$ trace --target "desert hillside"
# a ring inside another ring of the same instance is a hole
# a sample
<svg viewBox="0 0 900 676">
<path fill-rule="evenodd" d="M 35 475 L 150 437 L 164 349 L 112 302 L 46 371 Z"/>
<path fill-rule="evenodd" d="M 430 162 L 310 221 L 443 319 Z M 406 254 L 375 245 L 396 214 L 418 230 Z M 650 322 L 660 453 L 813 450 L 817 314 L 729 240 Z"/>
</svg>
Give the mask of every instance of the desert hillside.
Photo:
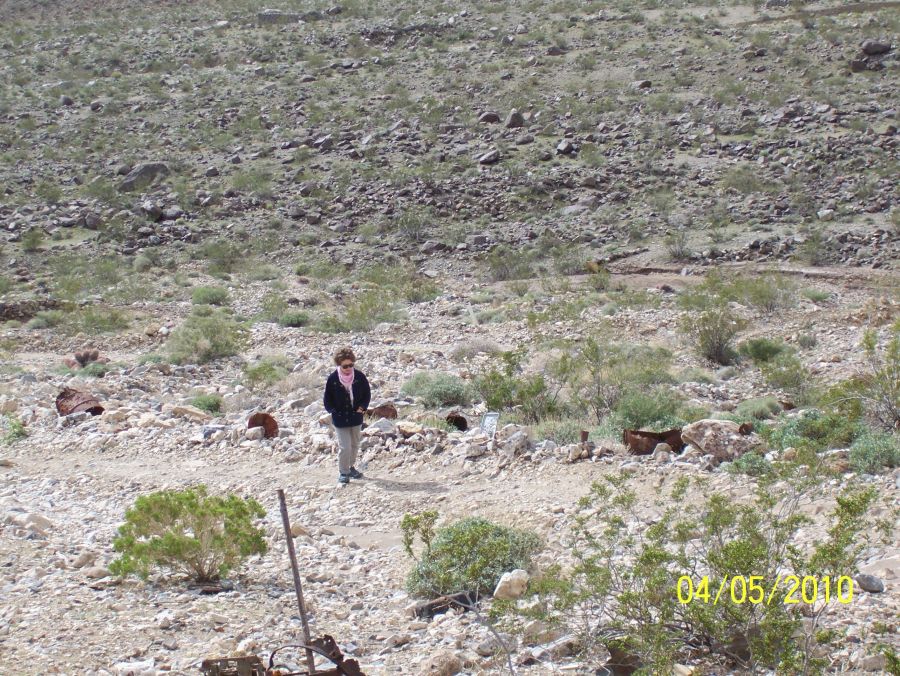
<svg viewBox="0 0 900 676">
<path fill-rule="evenodd" d="M 900 673 L 900 209 L 898 128 L 900 2 L 707 1 L 404 2 L 45 2 L 0 0 L 0 631 L 0 674 L 199 674 L 203 659 L 260 655 L 304 640 L 276 490 L 285 490 L 312 638 L 328 634 L 364 674 L 731 674 Z M 365 476 L 339 485 L 336 440 L 321 394 L 341 346 L 351 346 L 372 390 L 357 466 Z M 230 516 L 203 517 L 189 490 L 202 486 Z M 184 521 L 150 502 L 161 495 L 189 501 Z M 284 671 L 307 672 L 303 649 L 279 652 Z M 156 525 L 128 540 L 142 508 L 179 537 Z M 477 591 L 436 608 L 436 597 Z"/>
</svg>

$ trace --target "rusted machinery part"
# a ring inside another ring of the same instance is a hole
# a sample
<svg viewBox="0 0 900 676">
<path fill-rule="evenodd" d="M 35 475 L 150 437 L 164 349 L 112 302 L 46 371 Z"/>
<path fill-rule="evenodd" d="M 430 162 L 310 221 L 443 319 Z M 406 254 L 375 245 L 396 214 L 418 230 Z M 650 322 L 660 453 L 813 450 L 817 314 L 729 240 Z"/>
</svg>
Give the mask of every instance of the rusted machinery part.
<svg viewBox="0 0 900 676">
<path fill-rule="evenodd" d="M 253 413 L 248 420 L 248 428 L 259 427 L 264 427 L 264 438 L 277 438 L 279 431 L 278 423 L 270 414 L 264 413 Z"/>
<path fill-rule="evenodd" d="M 333 637 L 328 635 L 313 639 L 309 644 L 294 644 L 282 646 L 274 650 L 270 655 L 267 673 L 274 673 L 275 667 L 275 657 L 278 652 L 287 648 L 295 648 L 312 651 L 328 659 L 336 665 L 335 669 L 324 670 L 316 670 L 314 674 L 306 671 L 284 673 L 280 672 L 282 676 L 365 676 L 356 659 L 345 660 Z"/>
<path fill-rule="evenodd" d="M 104 409 L 93 395 L 66 387 L 62 390 L 57 397 L 55 402 L 57 411 L 60 416 L 65 416 L 84 411 L 89 413 L 94 416 L 102 414 Z"/>
<path fill-rule="evenodd" d="M 623 429 L 623 443 L 633 455 L 650 455 L 658 444 L 665 443 L 669 445 L 675 453 L 681 453 L 685 446 L 681 435 L 682 429 L 678 428 L 661 432 L 655 432 L 640 430 Z"/>
</svg>

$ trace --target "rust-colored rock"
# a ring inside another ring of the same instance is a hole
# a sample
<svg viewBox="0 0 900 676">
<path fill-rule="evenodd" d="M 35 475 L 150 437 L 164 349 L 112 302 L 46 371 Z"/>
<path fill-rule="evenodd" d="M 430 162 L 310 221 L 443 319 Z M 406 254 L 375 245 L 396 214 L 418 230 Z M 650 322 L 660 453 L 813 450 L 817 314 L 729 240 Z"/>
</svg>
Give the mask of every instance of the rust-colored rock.
<svg viewBox="0 0 900 676">
<path fill-rule="evenodd" d="M 248 429 L 256 427 L 262 427 L 264 430 L 264 438 L 275 438 L 278 436 L 279 430 L 276 420 L 270 415 L 266 413 L 254 413 L 248 420 Z"/>
<path fill-rule="evenodd" d="M 681 436 L 682 429 L 678 428 L 658 433 L 649 431 L 627 429 L 623 431 L 623 443 L 633 455 L 650 455 L 659 443 L 667 443 L 675 453 L 681 453 L 686 445 Z"/>
<path fill-rule="evenodd" d="M 104 409 L 93 395 L 70 388 L 64 388 L 57 397 L 55 402 L 57 411 L 60 416 L 65 416 L 81 412 L 87 412 L 94 416 L 102 414 Z"/>
<path fill-rule="evenodd" d="M 460 412 L 451 412 L 445 418 L 446 422 L 460 431 L 468 431 L 468 421 Z"/>
<path fill-rule="evenodd" d="M 367 415 L 376 419 L 384 418 L 392 420 L 396 419 L 398 416 L 398 412 L 394 404 L 386 403 L 368 410 Z"/>
</svg>

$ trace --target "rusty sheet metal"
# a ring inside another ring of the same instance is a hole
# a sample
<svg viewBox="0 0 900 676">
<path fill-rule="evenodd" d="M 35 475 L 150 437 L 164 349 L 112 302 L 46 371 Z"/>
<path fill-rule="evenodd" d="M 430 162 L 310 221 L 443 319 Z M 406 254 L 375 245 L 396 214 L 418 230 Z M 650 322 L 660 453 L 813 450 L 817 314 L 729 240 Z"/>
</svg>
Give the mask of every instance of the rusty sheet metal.
<svg viewBox="0 0 900 676">
<path fill-rule="evenodd" d="M 200 668 L 203 676 L 266 676 L 266 671 L 262 662 L 258 656 L 251 656 L 247 657 L 241 657 L 214 659 L 204 659 Z"/>
<path fill-rule="evenodd" d="M 681 453 L 686 445 L 682 439 L 680 428 L 659 432 L 655 432 L 640 430 L 623 430 L 623 443 L 633 455 L 650 455 L 658 444 L 665 443 L 669 445 L 675 453 Z"/>
<path fill-rule="evenodd" d="M 264 427 L 264 438 L 277 438 L 279 429 L 276 420 L 270 415 L 266 413 L 254 413 L 248 420 L 248 429 L 255 427 Z"/>
<path fill-rule="evenodd" d="M 451 412 L 446 416 L 445 421 L 460 431 L 468 431 L 468 420 L 459 412 Z"/>
<path fill-rule="evenodd" d="M 57 397 L 55 402 L 57 411 L 60 416 L 65 416 L 84 411 L 89 413 L 94 416 L 102 414 L 104 409 L 93 395 L 66 387 L 63 389 Z"/>
<path fill-rule="evenodd" d="M 386 403 L 368 410 L 367 415 L 378 419 L 383 418 L 391 420 L 397 419 L 398 415 L 398 411 L 394 405 L 390 403 Z"/>
<path fill-rule="evenodd" d="M 361 669 L 357 660 L 344 658 L 334 638 L 328 634 L 318 638 L 313 639 L 307 644 L 300 644 L 284 646 L 273 651 L 270 656 L 267 674 L 281 674 L 281 676 L 365 676 Z M 275 657 L 277 653 L 286 648 L 300 648 L 311 651 L 326 658 L 336 665 L 334 669 L 321 670 L 285 672 L 283 667 L 275 664 Z"/>
</svg>

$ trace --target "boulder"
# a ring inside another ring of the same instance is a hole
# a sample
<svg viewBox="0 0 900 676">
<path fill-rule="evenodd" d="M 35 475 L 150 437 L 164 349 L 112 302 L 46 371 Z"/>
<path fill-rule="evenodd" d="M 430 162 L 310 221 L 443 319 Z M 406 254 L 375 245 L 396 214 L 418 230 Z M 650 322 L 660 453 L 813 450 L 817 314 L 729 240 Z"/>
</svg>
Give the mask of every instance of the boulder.
<svg viewBox="0 0 900 676">
<path fill-rule="evenodd" d="M 447 651 L 443 651 L 432 656 L 426 660 L 422 667 L 420 674 L 423 676 L 453 676 L 458 673 L 463 669 L 463 664 L 459 657 L 452 653 Z"/>
<path fill-rule="evenodd" d="M 526 591 L 530 577 L 527 571 L 521 569 L 517 569 L 512 571 L 504 573 L 500 579 L 493 594 L 495 599 L 512 600 L 520 598 Z"/>
<path fill-rule="evenodd" d="M 882 593 L 885 589 L 885 584 L 879 577 L 867 574 L 859 574 L 854 578 L 859 587 L 865 591 L 871 593 Z"/>
<path fill-rule="evenodd" d="M 169 168 L 165 163 L 157 162 L 150 162 L 146 163 L 142 163 L 133 168 L 121 182 L 118 187 L 119 191 L 126 192 L 140 189 L 151 184 L 158 178 L 169 174 Z"/>
<path fill-rule="evenodd" d="M 862 43 L 861 48 L 863 53 L 869 56 L 876 56 L 888 53 L 891 49 L 891 45 L 889 41 L 867 39 Z"/>
<path fill-rule="evenodd" d="M 524 126 L 525 124 L 524 116 L 516 109 L 511 109 L 504 122 L 504 128 L 519 128 Z"/>
<path fill-rule="evenodd" d="M 693 423 L 684 427 L 681 432 L 682 440 L 696 447 L 705 454 L 713 456 L 718 462 L 735 460 L 751 449 L 756 443 L 755 436 L 742 434 L 740 425 L 734 422 L 726 420 L 704 419 Z"/>
</svg>

